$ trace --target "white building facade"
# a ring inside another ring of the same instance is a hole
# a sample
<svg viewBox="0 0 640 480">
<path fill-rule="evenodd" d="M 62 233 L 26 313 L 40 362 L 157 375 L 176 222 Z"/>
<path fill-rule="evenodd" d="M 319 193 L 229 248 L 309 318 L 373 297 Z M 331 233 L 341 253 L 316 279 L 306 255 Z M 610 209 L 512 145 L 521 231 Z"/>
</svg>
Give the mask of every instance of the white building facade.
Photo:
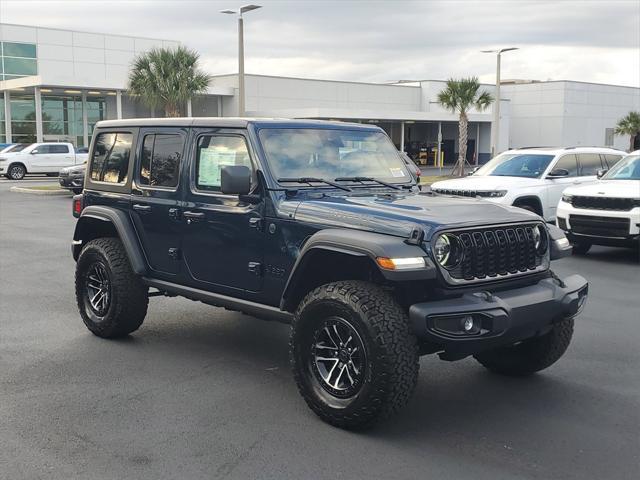
<svg viewBox="0 0 640 480">
<path fill-rule="evenodd" d="M 173 48 L 180 44 L 174 41 L 5 24 L 0 24 L 0 142 L 69 141 L 78 146 L 89 146 L 94 124 L 101 119 L 162 116 L 163 112 L 154 112 L 126 94 L 127 76 L 134 57 L 155 47 Z M 443 109 L 437 101 L 437 95 L 445 86 L 445 82 L 428 80 L 402 84 L 381 84 L 251 75 L 245 75 L 247 116 L 330 119 L 374 123 L 385 129 L 397 146 L 429 165 L 436 165 L 439 158 L 450 164 L 458 157 L 458 116 Z M 628 149 L 629 139 L 612 134 L 616 122 L 631 110 L 640 110 L 640 88 L 593 84 L 569 81 L 527 82 L 505 82 L 501 87 L 500 151 L 526 146 L 604 145 Z M 237 115 L 238 75 L 215 75 L 206 94 L 192 99 L 183 106 L 182 113 L 186 116 L 233 116 Z M 489 158 L 492 115 L 490 108 L 484 112 L 470 111 L 469 116 L 469 140 L 466 159 L 472 164 L 485 162 Z M 495 86 L 486 84 L 483 89 L 493 93 Z"/>
</svg>

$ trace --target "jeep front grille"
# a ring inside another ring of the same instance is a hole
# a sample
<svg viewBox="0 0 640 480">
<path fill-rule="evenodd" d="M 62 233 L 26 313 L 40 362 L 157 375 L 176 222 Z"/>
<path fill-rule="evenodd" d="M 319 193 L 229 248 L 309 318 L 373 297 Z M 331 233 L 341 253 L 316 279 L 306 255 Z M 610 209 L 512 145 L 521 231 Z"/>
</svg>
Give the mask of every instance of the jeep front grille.
<svg viewBox="0 0 640 480">
<path fill-rule="evenodd" d="M 493 227 L 476 228 L 445 232 L 458 238 L 462 251 L 462 259 L 458 265 L 449 269 L 441 267 L 444 277 L 449 283 L 458 284 L 497 280 L 514 276 L 538 272 L 547 269 L 549 264 L 548 241 L 546 228 L 541 228 L 543 248 L 537 251 L 535 245 L 534 229 L 540 223 L 528 223 Z"/>
<path fill-rule="evenodd" d="M 628 211 L 639 205 L 637 201 L 631 198 L 594 197 L 588 196 L 572 196 L 571 203 L 575 208 L 582 209 L 608 210 L 615 211 Z"/>
</svg>

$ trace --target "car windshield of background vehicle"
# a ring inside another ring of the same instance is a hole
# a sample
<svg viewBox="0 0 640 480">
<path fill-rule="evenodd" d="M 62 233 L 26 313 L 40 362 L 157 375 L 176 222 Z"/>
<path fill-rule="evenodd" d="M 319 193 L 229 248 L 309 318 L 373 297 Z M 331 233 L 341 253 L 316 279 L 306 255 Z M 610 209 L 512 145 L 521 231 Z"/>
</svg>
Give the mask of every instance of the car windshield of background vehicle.
<svg viewBox="0 0 640 480">
<path fill-rule="evenodd" d="M 539 178 L 549 165 L 555 155 L 529 154 L 525 154 L 503 153 L 491 160 L 475 172 L 473 176 L 504 176 L 534 178 Z"/>
<path fill-rule="evenodd" d="M 380 132 L 327 129 L 261 129 L 259 136 L 271 169 L 275 177 L 291 179 L 308 177 L 332 181 L 342 177 L 370 177 L 390 183 L 406 183 L 412 181 L 412 177 L 394 146 L 386 135 Z M 350 187 L 355 186 L 345 182 Z"/>
<path fill-rule="evenodd" d="M 0 153 L 14 153 L 19 152 L 23 150 L 29 146 L 31 144 L 18 144 L 7 147 L 3 150 Z"/>
<path fill-rule="evenodd" d="M 640 155 L 629 155 L 615 165 L 602 179 L 609 180 L 640 180 Z"/>
</svg>

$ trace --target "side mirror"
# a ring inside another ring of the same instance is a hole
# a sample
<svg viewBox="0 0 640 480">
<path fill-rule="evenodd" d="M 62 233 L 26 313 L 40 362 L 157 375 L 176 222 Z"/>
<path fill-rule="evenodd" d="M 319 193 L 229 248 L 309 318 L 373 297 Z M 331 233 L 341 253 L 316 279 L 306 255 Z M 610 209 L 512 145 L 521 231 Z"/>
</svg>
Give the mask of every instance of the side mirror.
<svg viewBox="0 0 640 480">
<path fill-rule="evenodd" d="M 598 169 L 596 173 L 598 179 L 602 178 L 608 171 L 608 169 Z"/>
<path fill-rule="evenodd" d="M 251 188 L 251 170 L 246 166 L 234 166 L 228 165 L 221 168 L 221 190 L 223 194 L 241 195 L 245 195 L 249 193 Z"/>
<path fill-rule="evenodd" d="M 31 151 L 30 154 L 37 154 L 39 153 L 38 149 L 35 149 Z"/>
<path fill-rule="evenodd" d="M 468 174 L 467 172 L 467 176 L 471 176 L 472 175 L 479 170 L 480 167 L 474 167 Z"/>
<path fill-rule="evenodd" d="M 569 176 L 569 171 L 565 169 L 560 168 L 556 168 L 551 171 L 547 176 L 547 178 L 560 178 Z"/>
</svg>

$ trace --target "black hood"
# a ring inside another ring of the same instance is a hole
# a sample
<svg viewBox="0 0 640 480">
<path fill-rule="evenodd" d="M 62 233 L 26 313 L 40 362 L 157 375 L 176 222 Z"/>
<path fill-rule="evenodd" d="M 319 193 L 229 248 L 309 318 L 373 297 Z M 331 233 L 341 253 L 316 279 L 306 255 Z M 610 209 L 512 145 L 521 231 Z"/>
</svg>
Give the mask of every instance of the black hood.
<svg viewBox="0 0 640 480">
<path fill-rule="evenodd" d="M 537 215 L 521 209 L 492 203 L 488 201 L 474 198 L 455 198 L 412 192 L 375 194 L 370 192 L 354 193 L 350 194 L 297 198 L 294 218 L 299 221 L 331 227 L 351 228 L 406 237 L 416 227 L 423 227 L 427 240 L 440 227 L 445 226 L 449 228 L 523 222 L 541 219 Z"/>
</svg>

